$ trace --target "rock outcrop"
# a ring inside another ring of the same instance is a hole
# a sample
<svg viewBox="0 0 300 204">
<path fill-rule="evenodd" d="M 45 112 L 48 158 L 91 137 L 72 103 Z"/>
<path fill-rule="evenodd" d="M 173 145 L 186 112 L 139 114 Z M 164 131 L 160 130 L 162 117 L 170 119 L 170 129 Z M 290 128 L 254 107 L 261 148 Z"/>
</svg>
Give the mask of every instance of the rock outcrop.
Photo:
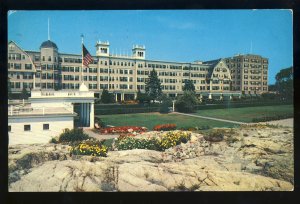
<svg viewBox="0 0 300 204">
<path fill-rule="evenodd" d="M 107 157 L 77 156 L 70 156 L 67 145 L 50 144 L 38 145 L 18 145 L 9 147 L 9 192 L 22 191 L 28 192 L 35 191 L 162 191 L 265 191 L 271 190 L 282 191 L 293 190 L 294 167 L 293 156 L 293 133 L 292 128 L 244 127 L 237 129 L 224 129 L 225 139 L 220 142 L 210 142 L 205 140 L 202 134 L 192 133 L 191 141 L 169 149 L 164 152 L 137 149 L 124 151 L 110 151 Z"/>
</svg>

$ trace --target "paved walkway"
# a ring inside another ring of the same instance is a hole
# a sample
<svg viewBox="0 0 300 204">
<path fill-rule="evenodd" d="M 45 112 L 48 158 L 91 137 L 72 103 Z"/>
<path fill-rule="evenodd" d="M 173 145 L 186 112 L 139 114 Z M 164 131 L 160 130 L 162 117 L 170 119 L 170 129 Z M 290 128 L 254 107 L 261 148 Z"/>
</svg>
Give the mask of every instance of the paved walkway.
<svg viewBox="0 0 300 204">
<path fill-rule="evenodd" d="M 106 139 L 116 138 L 120 135 L 117 134 L 113 135 L 114 134 L 101 134 L 100 132 L 98 133 L 93 132 L 92 129 L 88 128 L 83 128 L 84 132 L 85 133 L 89 135 L 91 137 L 95 138 L 99 140 Z"/>
<path fill-rule="evenodd" d="M 229 120 L 216 118 L 201 116 L 192 114 L 188 114 L 176 112 L 172 112 L 175 114 L 177 114 L 184 115 L 194 117 L 206 119 L 218 121 L 232 123 L 241 125 L 244 124 L 249 124 L 247 123 L 241 122 Z"/>
</svg>

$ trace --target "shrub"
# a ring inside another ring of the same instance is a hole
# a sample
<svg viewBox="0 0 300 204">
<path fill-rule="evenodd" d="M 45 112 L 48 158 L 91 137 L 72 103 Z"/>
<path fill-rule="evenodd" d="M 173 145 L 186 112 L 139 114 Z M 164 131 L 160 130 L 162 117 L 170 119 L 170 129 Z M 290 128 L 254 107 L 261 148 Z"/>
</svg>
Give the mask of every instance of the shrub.
<svg viewBox="0 0 300 204">
<path fill-rule="evenodd" d="M 143 132 L 147 131 L 147 128 L 146 127 L 130 126 L 116 126 L 118 127 L 114 127 L 104 128 L 99 131 L 102 133 L 132 133 L 137 132 L 135 133 Z"/>
<path fill-rule="evenodd" d="M 148 95 L 149 94 L 143 93 L 141 93 L 140 90 L 138 90 L 136 100 L 140 103 L 142 104 L 146 102 L 150 102 L 151 99 L 150 98 Z"/>
<path fill-rule="evenodd" d="M 194 92 L 190 91 L 184 91 L 184 94 L 178 98 L 175 104 L 176 108 L 177 111 L 182 112 L 188 113 L 193 112 L 195 112 L 195 108 L 198 102 L 198 101 Z"/>
<path fill-rule="evenodd" d="M 106 157 L 107 155 L 107 147 L 103 145 L 99 145 L 99 143 L 90 143 L 82 142 L 84 143 L 79 143 L 79 144 L 74 146 L 70 148 L 70 154 L 77 155 L 84 155 L 99 156 Z"/>
<path fill-rule="evenodd" d="M 153 127 L 153 130 L 156 131 L 166 131 L 175 130 L 177 126 L 175 125 L 177 124 L 164 124 L 160 125 L 157 125 Z"/>
<path fill-rule="evenodd" d="M 114 97 L 115 96 L 107 91 L 109 90 L 103 89 L 101 96 L 100 102 L 105 103 L 111 103 L 115 102 Z"/>
<path fill-rule="evenodd" d="M 219 142 L 223 140 L 224 138 L 224 133 L 226 133 L 222 130 L 216 129 L 218 130 L 213 130 L 209 132 L 207 133 L 209 134 L 204 135 L 204 139 L 207 141 L 214 142 Z"/>
<path fill-rule="evenodd" d="M 170 106 L 172 105 L 172 101 L 171 100 L 167 95 L 163 94 L 160 98 L 159 100 L 163 102 L 160 104 L 160 107 L 159 112 L 162 113 L 168 113 L 170 112 L 169 107 Z"/>
<path fill-rule="evenodd" d="M 95 117 L 94 122 L 95 120 L 95 124 L 98 124 L 99 127 L 102 128 L 106 127 L 106 125 L 99 117 Z"/>
<path fill-rule="evenodd" d="M 143 149 L 156 150 L 160 150 L 158 143 L 158 141 L 154 138 L 142 138 L 144 139 L 129 137 L 125 137 L 119 140 L 119 138 L 116 143 L 116 146 L 118 150 L 122 150 L 139 149 Z"/>
<path fill-rule="evenodd" d="M 50 143 L 52 143 L 57 144 L 58 142 L 59 141 L 55 138 L 51 138 L 49 142 Z"/>
<path fill-rule="evenodd" d="M 160 151 L 164 151 L 164 150 L 179 144 L 182 143 L 186 143 L 189 139 L 190 141 L 191 134 L 187 132 L 179 131 L 172 131 L 170 132 L 164 133 L 164 134 L 157 138 L 153 137 L 148 138 L 144 138 L 124 137 L 122 138 L 117 140 L 115 144 L 118 150 L 143 149 L 146 149 Z"/>
<path fill-rule="evenodd" d="M 265 122 L 275 120 L 287 119 L 288 118 L 294 117 L 293 113 L 288 113 L 283 115 L 267 116 L 258 118 L 254 118 L 253 117 L 252 122 Z"/>
<path fill-rule="evenodd" d="M 75 128 L 77 129 L 68 130 L 70 129 L 65 129 L 62 134 L 61 133 L 58 140 L 61 144 L 61 142 L 68 142 L 81 141 L 91 138 L 86 134 L 84 133 L 82 128 Z"/>
</svg>

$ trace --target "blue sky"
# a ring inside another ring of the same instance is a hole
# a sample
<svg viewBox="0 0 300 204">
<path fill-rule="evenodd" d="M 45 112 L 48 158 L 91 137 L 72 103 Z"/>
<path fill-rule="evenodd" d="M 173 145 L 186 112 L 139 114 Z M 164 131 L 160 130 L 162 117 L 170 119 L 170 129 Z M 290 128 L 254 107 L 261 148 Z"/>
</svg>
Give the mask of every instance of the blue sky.
<svg viewBox="0 0 300 204">
<path fill-rule="evenodd" d="M 59 52 L 81 54 L 81 40 L 80 35 L 85 34 L 84 43 L 91 54 L 95 54 L 95 45 L 97 40 L 109 41 L 111 53 L 131 53 L 132 44 L 146 45 L 146 59 L 186 62 L 192 62 L 196 60 L 209 60 L 232 56 L 238 53 L 247 54 L 251 52 L 251 41 L 252 43 L 252 54 L 257 54 L 269 58 L 269 84 L 275 83 L 275 75 L 279 70 L 293 65 L 293 58 L 292 13 L 288 10 L 146 10 L 142 11 L 138 10 L 125 11 L 117 10 L 113 11 L 18 11 L 8 15 L 8 39 L 14 41 L 25 50 L 38 50 L 41 43 L 48 39 L 48 17 L 50 21 L 50 38 L 58 45 Z"/>
</svg>

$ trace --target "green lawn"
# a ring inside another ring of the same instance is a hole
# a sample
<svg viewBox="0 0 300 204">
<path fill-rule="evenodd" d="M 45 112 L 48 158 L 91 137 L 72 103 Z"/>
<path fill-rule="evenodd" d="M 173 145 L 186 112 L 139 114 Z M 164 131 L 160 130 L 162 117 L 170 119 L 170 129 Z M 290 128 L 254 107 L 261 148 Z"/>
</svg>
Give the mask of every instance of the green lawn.
<svg viewBox="0 0 300 204">
<path fill-rule="evenodd" d="M 278 105 L 274 106 L 270 106 L 252 107 L 237 108 L 225 109 L 221 109 L 201 110 L 197 111 L 196 115 L 225 119 L 242 122 L 252 122 L 253 117 L 254 118 L 259 118 L 269 116 L 284 115 L 293 113 L 293 105 Z"/>
<path fill-rule="evenodd" d="M 108 125 L 119 126 L 125 126 L 129 125 L 132 126 L 143 126 L 149 129 L 153 129 L 154 125 L 172 123 L 176 124 L 178 128 L 183 127 L 195 127 L 210 126 L 211 128 L 216 127 L 235 127 L 239 125 L 223 122 L 192 117 L 174 114 L 147 113 L 138 113 L 136 114 L 123 114 L 105 115 L 101 115 L 95 116 L 100 118 L 104 123 Z"/>
</svg>

